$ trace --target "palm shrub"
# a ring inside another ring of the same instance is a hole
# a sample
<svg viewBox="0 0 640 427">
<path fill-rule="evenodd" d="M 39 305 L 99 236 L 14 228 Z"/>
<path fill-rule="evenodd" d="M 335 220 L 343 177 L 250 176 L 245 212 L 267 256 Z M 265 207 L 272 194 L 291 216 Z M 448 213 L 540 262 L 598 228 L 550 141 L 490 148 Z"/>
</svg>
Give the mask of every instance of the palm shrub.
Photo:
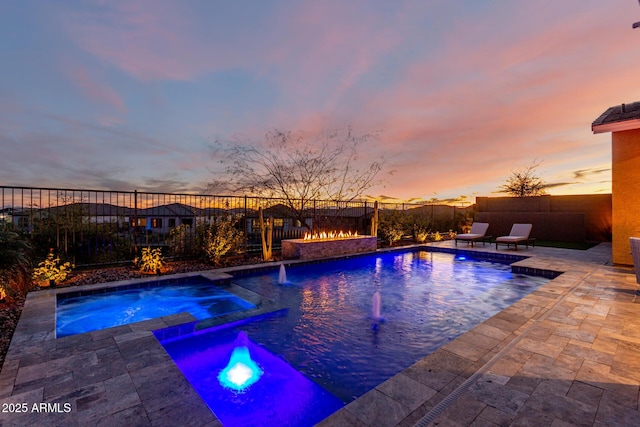
<svg viewBox="0 0 640 427">
<path fill-rule="evenodd" d="M 28 291 L 34 287 L 31 278 L 32 263 L 31 258 L 32 245 L 17 233 L 7 230 L 0 230 L 0 294 L 11 298 L 19 296 L 25 296 Z"/>
</svg>

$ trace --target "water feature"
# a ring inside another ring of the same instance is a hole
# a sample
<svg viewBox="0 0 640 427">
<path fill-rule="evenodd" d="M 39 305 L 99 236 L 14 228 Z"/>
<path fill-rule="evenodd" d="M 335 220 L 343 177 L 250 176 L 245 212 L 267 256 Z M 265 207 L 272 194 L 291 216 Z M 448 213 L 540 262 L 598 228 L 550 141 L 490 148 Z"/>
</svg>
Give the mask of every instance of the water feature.
<svg viewBox="0 0 640 427">
<path fill-rule="evenodd" d="M 246 334 L 241 331 L 233 345 L 233 350 L 229 359 L 228 365 L 218 374 L 218 380 L 223 387 L 240 392 L 245 390 L 261 378 L 263 374 L 262 370 L 251 357 L 249 349 L 249 340 Z"/>
<path fill-rule="evenodd" d="M 225 324 L 193 333 L 163 340 L 161 331 L 156 332 L 156 336 L 181 371 L 220 421 L 226 427 L 267 426 L 281 426 L 300 427 L 314 425 L 343 406 L 342 401 L 306 377 L 281 358 L 256 343 L 244 332 L 237 332 Z"/>
<path fill-rule="evenodd" d="M 381 297 L 380 292 L 381 291 L 377 290 L 374 293 L 372 303 L 372 318 L 376 321 L 381 320 Z"/>
<path fill-rule="evenodd" d="M 278 283 L 281 284 L 286 284 L 287 282 L 287 278 L 286 269 L 284 264 L 280 264 L 278 279 Z"/>
</svg>

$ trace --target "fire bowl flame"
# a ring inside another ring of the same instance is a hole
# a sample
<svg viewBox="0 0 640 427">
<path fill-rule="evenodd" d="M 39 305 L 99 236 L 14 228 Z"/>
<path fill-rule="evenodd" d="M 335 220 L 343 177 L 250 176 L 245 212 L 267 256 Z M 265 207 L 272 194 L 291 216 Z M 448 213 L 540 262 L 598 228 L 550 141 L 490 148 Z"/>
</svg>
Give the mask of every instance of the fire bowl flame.
<svg viewBox="0 0 640 427">
<path fill-rule="evenodd" d="M 320 240 L 341 239 L 350 238 L 359 236 L 357 232 L 353 233 L 350 231 L 345 232 L 341 231 L 332 231 L 328 232 L 324 231 L 322 232 L 312 233 L 308 233 L 308 232 L 304 234 L 303 240 Z"/>
</svg>

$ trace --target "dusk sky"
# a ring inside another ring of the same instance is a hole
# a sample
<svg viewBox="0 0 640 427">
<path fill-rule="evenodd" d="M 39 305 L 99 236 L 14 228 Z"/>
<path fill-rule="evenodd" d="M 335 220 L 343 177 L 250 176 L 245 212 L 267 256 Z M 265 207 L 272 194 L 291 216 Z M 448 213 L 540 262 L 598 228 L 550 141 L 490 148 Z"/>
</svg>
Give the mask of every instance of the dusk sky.
<svg viewBox="0 0 640 427">
<path fill-rule="evenodd" d="M 591 122 L 612 105 L 640 101 L 640 29 L 632 30 L 632 24 L 640 19 L 638 0 L 584 0 L 284 1 L 24 1 L 0 0 L 0 185 L 178 192 L 201 192 L 217 163 L 210 146 L 217 140 L 228 140 L 238 135 L 259 143 L 269 129 L 286 129 L 311 135 L 325 129 L 351 127 L 360 132 L 379 131 L 379 138 L 366 146 L 366 156 L 386 156 L 385 184 L 371 189 L 367 195 L 399 200 L 491 196 L 513 171 L 539 161 L 538 175 L 550 184 L 549 194 L 609 193 L 611 189 L 611 135 L 591 133 Z"/>
</svg>

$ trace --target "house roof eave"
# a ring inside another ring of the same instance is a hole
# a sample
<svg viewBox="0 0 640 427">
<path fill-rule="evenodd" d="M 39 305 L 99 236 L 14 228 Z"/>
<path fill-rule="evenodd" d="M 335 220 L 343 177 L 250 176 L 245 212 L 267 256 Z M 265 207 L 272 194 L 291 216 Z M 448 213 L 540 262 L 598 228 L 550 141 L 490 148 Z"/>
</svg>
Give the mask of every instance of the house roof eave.
<svg viewBox="0 0 640 427">
<path fill-rule="evenodd" d="M 631 119 L 633 120 L 628 120 L 616 122 L 606 123 L 596 125 L 592 125 L 592 130 L 594 134 L 604 133 L 611 132 L 615 132 L 631 130 L 640 129 L 640 119 Z"/>
</svg>

